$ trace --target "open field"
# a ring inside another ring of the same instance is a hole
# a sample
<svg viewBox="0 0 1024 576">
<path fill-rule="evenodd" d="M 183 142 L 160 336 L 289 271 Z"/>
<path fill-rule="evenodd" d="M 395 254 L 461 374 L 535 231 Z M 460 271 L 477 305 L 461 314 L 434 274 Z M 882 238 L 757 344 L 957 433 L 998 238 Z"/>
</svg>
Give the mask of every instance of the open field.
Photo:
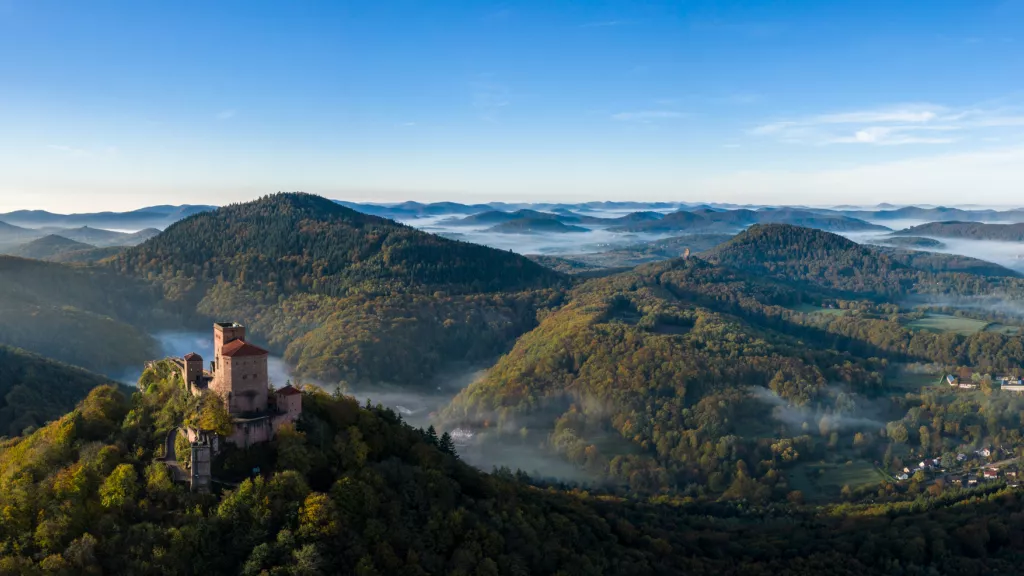
<svg viewBox="0 0 1024 576">
<path fill-rule="evenodd" d="M 907 328 L 914 330 L 923 330 L 933 332 L 951 332 L 963 335 L 972 335 L 985 329 L 990 323 L 985 321 L 962 317 L 942 314 L 927 314 L 924 318 L 907 323 Z"/>
<path fill-rule="evenodd" d="M 1021 327 L 1006 325 L 1001 323 L 993 322 L 988 325 L 985 329 L 986 332 L 994 332 L 1006 335 L 1017 335 L 1021 333 Z"/>
<path fill-rule="evenodd" d="M 795 490 L 801 490 L 809 500 L 820 499 L 835 496 L 846 485 L 855 488 L 865 485 L 876 485 L 885 478 L 871 463 L 861 460 L 854 460 L 849 463 L 807 463 L 798 465 L 791 469 L 788 475 L 790 489 Z"/>
<path fill-rule="evenodd" d="M 915 392 L 925 387 L 945 384 L 940 374 L 932 374 L 905 372 L 902 372 L 891 376 L 886 380 L 894 390 L 900 393 L 911 392 Z"/>
</svg>

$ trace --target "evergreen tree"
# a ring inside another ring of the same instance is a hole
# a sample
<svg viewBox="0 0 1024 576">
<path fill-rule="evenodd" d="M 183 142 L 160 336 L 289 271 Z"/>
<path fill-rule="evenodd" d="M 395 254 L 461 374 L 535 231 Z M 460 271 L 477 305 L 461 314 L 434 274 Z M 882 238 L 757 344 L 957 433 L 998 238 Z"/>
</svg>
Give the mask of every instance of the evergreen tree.
<svg viewBox="0 0 1024 576">
<path fill-rule="evenodd" d="M 433 425 L 430 425 L 427 429 L 425 435 L 426 438 L 429 443 L 435 446 L 439 446 L 439 439 L 437 435 L 436 431 Z"/>
<path fill-rule="evenodd" d="M 441 451 L 448 454 L 455 456 L 457 455 L 455 446 L 450 434 L 447 431 L 442 434 L 438 446 Z"/>
</svg>

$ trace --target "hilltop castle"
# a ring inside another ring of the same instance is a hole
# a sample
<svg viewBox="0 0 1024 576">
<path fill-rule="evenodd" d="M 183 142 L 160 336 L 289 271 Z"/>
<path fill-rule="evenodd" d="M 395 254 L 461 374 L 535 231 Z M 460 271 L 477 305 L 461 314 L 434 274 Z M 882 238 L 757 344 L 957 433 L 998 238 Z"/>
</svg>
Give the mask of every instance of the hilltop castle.
<svg viewBox="0 0 1024 576">
<path fill-rule="evenodd" d="M 210 361 L 208 370 L 203 368 L 203 358 L 195 351 L 175 360 L 187 388 L 194 396 L 208 392 L 218 394 L 223 400 L 234 422 L 234 431 L 225 439 L 241 448 L 270 440 L 282 424 L 295 422 L 302 413 L 302 396 L 299 390 L 289 385 L 271 392 L 268 374 L 268 352 L 245 341 L 245 327 L 237 323 L 214 323 L 214 359 Z"/>
</svg>

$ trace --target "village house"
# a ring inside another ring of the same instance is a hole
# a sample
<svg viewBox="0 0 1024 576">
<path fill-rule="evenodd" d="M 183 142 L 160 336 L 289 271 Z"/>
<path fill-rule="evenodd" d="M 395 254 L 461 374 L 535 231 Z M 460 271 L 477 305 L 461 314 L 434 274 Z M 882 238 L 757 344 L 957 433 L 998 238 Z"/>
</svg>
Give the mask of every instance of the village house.
<svg viewBox="0 0 1024 576">
<path fill-rule="evenodd" d="M 977 476 L 973 475 L 969 475 L 967 481 L 968 486 L 976 486 L 978 482 Z"/>
<path fill-rule="evenodd" d="M 987 480 L 997 479 L 999 475 L 999 470 L 994 468 L 988 468 L 983 471 L 983 477 Z"/>
<path fill-rule="evenodd" d="M 1017 377 L 1005 376 L 1000 379 L 1001 390 L 1015 392 L 1024 392 L 1024 379 Z"/>
</svg>

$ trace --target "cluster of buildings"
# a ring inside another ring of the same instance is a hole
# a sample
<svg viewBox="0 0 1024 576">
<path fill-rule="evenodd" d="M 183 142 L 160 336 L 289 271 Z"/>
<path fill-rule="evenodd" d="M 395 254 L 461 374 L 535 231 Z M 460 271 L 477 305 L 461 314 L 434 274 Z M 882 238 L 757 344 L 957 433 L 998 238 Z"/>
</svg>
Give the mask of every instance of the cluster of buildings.
<svg viewBox="0 0 1024 576">
<path fill-rule="evenodd" d="M 204 359 L 194 351 L 179 359 L 173 359 L 181 371 L 181 375 L 187 389 L 194 395 L 213 393 L 221 397 L 233 420 L 233 432 L 224 440 L 242 448 L 269 441 L 283 424 L 296 422 L 302 411 L 302 396 L 299 390 L 289 385 L 271 392 L 268 371 L 269 352 L 245 341 L 246 329 L 239 323 L 214 323 L 214 359 L 210 361 L 208 369 L 203 366 Z"/>
<path fill-rule="evenodd" d="M 221 397 L 232 419 L 232 432 L 222 440 L 243 448 L 271 440 L 282 425 L 297 422 L 302 412 L 302 392 L 290 385 L 271 391 L 268 370 L 269 352 L 245 341 L 245 327 L 237 323 L 214 323 L 214 357 L 205 368 L 204 360 L 198 353 L 192 352 L 181 358 L 170 359 L 178 368 L 186 389 L 193 395 L 216 394 Z M 192 489 L 202 491 L 207 490 L 210 482 L 210 461 L 213 453 L 217 452 L 221 438 L 209 431 L 187 428 L 185 432 L 191 444 L 190 466 Z"/>
<path fill-rule="evenodd" d="M 1012 376 L 1002 376 L 995 380 L 1000 384 L 1000 389 L 1004 391 L 1020 392 L 1024 392 L 1024 378 Z M 948 385 L 954 388 L 965 389 L 975 389 L 979 386 L 975 381 L 948 374 L 945 379 Z"/>
</svg>

